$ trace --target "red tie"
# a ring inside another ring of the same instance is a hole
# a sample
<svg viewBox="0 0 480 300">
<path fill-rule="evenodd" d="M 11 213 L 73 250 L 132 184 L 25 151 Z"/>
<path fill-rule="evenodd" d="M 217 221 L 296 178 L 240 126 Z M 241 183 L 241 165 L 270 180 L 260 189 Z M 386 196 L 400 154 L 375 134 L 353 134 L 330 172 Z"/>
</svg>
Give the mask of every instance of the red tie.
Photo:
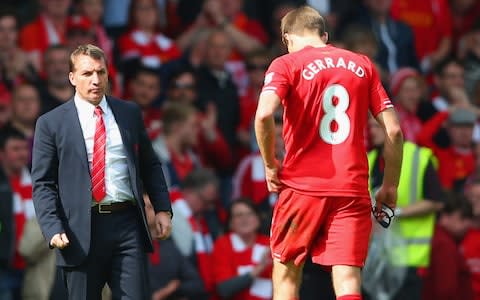
<svg viewBox="0 0 480 300">
<path fill-rule="evenodd" d="M 104 198 L 106 194 L 105 179 L 105 167 L 106 133 L 105 126 L 103 121 L 102 110 L 100 106 L 96 106 L 95 110 L 96 120 L 96 125 L 94 139 L 93 154 L 91 174 L 92 178 L 92 191 L 93 197 L 96 202 L 100 202 Z"/>
</svg>

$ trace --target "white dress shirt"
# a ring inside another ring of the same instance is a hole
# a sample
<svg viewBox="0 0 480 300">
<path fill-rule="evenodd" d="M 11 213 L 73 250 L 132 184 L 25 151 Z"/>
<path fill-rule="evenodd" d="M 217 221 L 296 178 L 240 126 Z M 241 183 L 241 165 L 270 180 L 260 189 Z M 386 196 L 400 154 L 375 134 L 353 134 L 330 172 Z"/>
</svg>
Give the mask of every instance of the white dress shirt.
<svg viewBox="0 0 480 300">
<path fill-rule="evenodd" d="M 106 133 L 105 181 L 106 191 L 106 197 L 100 202 L 103 204 L 109 204 L 115 202 L 134 201 L 134 198 L 130 181 L 127 161 L 127 157 L 119 129 L 112 111 L 108 104 L 104 96 L 99 105 L 103 112 L 103 120 L 105 125 Z M 74 100 L 77 111 L 85 142 L 87 155 L 90 169 L 91 170 L 93 155 L 94 138 L 96 122 L 96 117 L 94 112 L 95 106 L 87 101 L 81 99 L 76 93 Z M 93 204 L 97 204 L 96 203 L 92 197 Z"/>
</svg>

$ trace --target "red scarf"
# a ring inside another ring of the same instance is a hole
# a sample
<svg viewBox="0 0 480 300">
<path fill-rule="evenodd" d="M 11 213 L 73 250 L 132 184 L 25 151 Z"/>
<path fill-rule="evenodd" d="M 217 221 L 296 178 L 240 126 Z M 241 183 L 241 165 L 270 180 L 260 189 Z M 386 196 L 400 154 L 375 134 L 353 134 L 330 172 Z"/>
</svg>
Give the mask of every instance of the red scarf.
<svg viewBox="0 0 480 300">
<path fill-rule="evenodd" d="M 172 205 L 175 211 L 179 212 L 184 216 L 188 218 L 194 237 L 194 247 L 196 255 L 197 268 L 208 292 L 213 292 L 215 288 L 213 278 L 211 256 L 213 248 L 213 240 L 204 217 L 202 216 L 194 216 L 187 202 L 183 199 L 183 195 L 179 192 L 171 192 Z"/>
<path fill-rule="evenodd" d="M 15 223 L 15 231 L 16 245 L 13 268 L 23 270 L 26 266 L 25 261 L 18 251 L 19 242 L 23 235 L 24 226 L 27 221 L 35 216 L 34 208 L 32 198 L 32 184 L 29 170 L 25 169 L 17 176 L 10 176 L 10 182 L 13 194 Z"/>
<path fill-rule="evenodd" d="M 231 233 L 218 239 L 215 244 L 214 256 L 215 262 L 214 268 L 215 270 L 215 279 L 217 283 L 222 282 L 231 278 L 251 272 L 254 267 L 259 263 L 268 250 L 269 244 L 269 237 L 262 235 L 257 235 L 255 242 L 252 246 L 247 246 L 243 240 L 235 233 Z M 261 300 L 272 299 L 272 284 L 271 277 L 272 267 L 270 265 L 257 277 L 249 287 L 242 291 L 235 294 L 231 299 L 234 300 Z"/>
</svg>

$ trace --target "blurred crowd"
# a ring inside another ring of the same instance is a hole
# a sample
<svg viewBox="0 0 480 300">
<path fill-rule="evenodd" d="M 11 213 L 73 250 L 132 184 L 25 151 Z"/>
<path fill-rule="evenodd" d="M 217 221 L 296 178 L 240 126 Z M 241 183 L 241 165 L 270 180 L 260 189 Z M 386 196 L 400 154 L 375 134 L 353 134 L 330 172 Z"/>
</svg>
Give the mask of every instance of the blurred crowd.
<svg viewBox="0 0 480 300">
<path fill-rule="evenodd" d="M 480 0 L 261 0 L 1 0 L 0 8 L 0 300 L 33 299 L 66 299 L 54 258 L 38 228 L 33 207 L 30 173 L 32 139 L 37 118 L 72 98 L 75 91 L 69 81 L 69 54 L 79 44 L 91 43 L 102 47 L 108 58 L 111 96 L 135 102 L 142 108 L 145 126 L 156 152 L 161 160 L 170 190 L 174 217 L 172 238 L 155 243 L 155 252 L 149 255 L 149 274 L 152 299 L 272 299 L 271 262 L 268 244 L 269 223 L 277 195 L 269 193 L 266 187 L 264 169 L 252 128 L 257 100 L 269 62 L 285 53 L 279 28 L 281 18 L 290 10 L 300 5 L 308 4 L 320 11 L 325 18 L 331 44 L 363 54 L 373 61 L 397 109 L 406 142 L 396 219 L 389 237 L 376 228 L 372 236 L 372 245 L 381 252 L 371 251 L 366 268 L 381 268 L 381 277 L 365 272 L 365 296 L 369 299 L 480 299 L 480 54 Z M 384 137 L 374 120 L 365 130 L 365 143 L 369 156 L 372 192 L 380 181 L 383 173 L 382 146 Z M 301 299 L 316 299 L 321 295 L 333 297 L 328 274 L 307 261 Z M 277 158 L 283 158 L 282 114 L 277 112 Z M 381 291 L 379 283 L 391 278 L 390 286 Z M 153 212 L 145 195 L 148 210 Z"/>
</svg>

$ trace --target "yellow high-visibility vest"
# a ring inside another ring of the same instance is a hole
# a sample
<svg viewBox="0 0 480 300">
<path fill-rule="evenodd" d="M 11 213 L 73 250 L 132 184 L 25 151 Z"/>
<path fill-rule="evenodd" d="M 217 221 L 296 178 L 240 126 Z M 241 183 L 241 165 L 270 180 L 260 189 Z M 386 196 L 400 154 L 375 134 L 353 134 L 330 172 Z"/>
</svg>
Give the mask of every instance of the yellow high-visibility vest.
<svg viewBox="0 0 480 300">
<path fill-rule="evenodd" d="M 406 253 L 398 253 L 393 252 L 391 257 L 403 257 L 402 261 L 408 266 L 413 267 L 425 267 L 429 265 L 431 248 L 431 242 L 434 231 L 435 221 L 435 213 L 429 213 L 429 214 L 417 217 L 399 218 L 394 221 L 397 225 L 398 232 L 405 240 L 406 248 L 401 248 L 403 252 L 407 249 Z M 436 161 L 434 155 L 430 149 L 418 146 L 410 142 L 405 142 L 403 148 L 403 160 L 397 196 L 397 206 L 401 208 L 422 200 L 424 197 L 423 185 L 425 173 L 429 162 L 431 159 L 436 167 Z M 378 150 L 373 150 L 368 153 L 369 171 L 371 179 L 373 167 L 378 155 Z"/>
</svg>

